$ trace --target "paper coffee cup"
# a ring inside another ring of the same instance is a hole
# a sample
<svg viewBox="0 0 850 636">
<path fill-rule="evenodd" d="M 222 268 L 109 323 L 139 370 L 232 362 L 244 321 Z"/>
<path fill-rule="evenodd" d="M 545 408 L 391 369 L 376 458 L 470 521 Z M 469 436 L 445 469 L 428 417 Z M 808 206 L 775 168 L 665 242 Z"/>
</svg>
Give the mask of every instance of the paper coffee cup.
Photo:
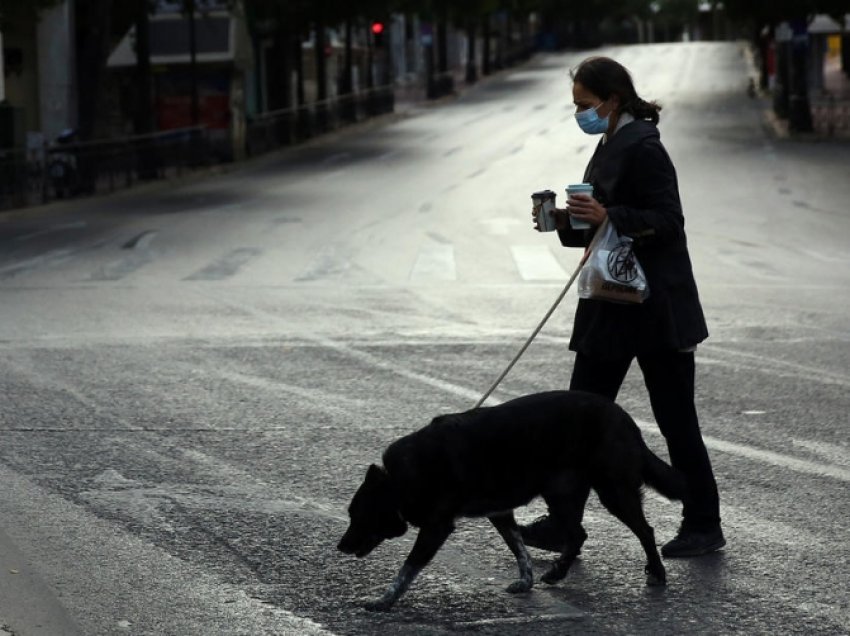
<svg viewBox="0 0 850 636">
<path fill-rule="evenodd" d="M 556 193 L 550 190 L 539 191 L 532 194 L 532 201 L 539 231 L 544 232 L 554 231 L 556 229 L 555 218 L 551 213 L 555 208 Z"/>
<path fill-rule="evenodd" d="M 568 199 L 571 195 L 579 194 L 593 196 L 593 186 L 588 183 L 583 183 L 579 184 L 572 184 L 567 186 L 566 191 Z M 591 224 L 585 221 L 576 219 L 570 214 L 570 224 L 572 229 L 591 229 Z"/>
</svg>

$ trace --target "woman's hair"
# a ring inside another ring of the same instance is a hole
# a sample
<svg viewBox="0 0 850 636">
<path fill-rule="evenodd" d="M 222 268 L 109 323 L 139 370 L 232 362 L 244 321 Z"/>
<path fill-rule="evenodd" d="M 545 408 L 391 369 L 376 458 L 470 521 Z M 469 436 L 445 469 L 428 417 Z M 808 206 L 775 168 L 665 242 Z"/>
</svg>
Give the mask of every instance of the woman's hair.
<svg viewBox="0 0 850 636">
<path fill-rule="evenodd" d="M 647 102 L 638 96 L 631 77 L 627 69 L 619 63 L 610 58 L 600 56 L 586 59 L 574 70 L 570 74 L 574 82 L 582 84 L 587 90 L 603 100 L 607 100 L 614 95 L 618 96 L 620 103 L 619 111 L 629 113 L 636 119 L 647 119 L 657 124 L 659 120 L 659 113 L 661 106 L 655 102 Z"/>
</svg>

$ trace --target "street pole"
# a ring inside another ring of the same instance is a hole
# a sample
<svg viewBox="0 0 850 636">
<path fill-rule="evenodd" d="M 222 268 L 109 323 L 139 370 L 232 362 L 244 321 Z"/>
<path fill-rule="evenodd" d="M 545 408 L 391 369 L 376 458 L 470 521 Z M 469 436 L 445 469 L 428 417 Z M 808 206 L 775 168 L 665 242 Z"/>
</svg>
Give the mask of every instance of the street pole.
<svg viewBox="0 0 850 636">
<path fill-rule="evenodd" d="M 3 36 L 1 31 L 0 34 L 0 102 L 3 102 L 5 99 L 5 78 L 4 80 L 5 72 L 3 52 Z"/>
<path fill-rule="evenodd" d="M 775 29 L 776 78 L 773 99 L 774 113 L 783 120 L 788 117 L 789 109 L 789 52 L 790 44 L 793 33 L 787 22 L 781 22 Z"/>
<path fill-rule="evenodd" d="M 198 126 L 200 118 L 199 115 L 199 106 L 198 83 L 197 72 L 196 49 L 195 1 L 196 0 L 187 0 L 188 12 L 189 34 L 190 70 L 191 92 L 191 121 L 193 126 Z"/>
<path fill-rule="evenodd" d="M 138 135 L 150 133 L 153 128 L 151 100 L 150 32 L 149 9 L 147 0 L 137 0 L 135 21 L 136 35 L 136 58 L 135 78 L 138 92 L 134 115 L 134 132 Z"/>
<path fill-rule="evenodd" d="M 487 13 L 481 18 L 483 42 L 482 47 L 482 74 L 486 76 L 491 73 L 491 65 L 490 61 L 491 53 L 491 40 L 490 17 L 489 13 Z"/>
<path fill-rule="evenodd" d="M 806 19 L 802 18 L 793 22 L 792 26 L 794 34 L 791 43 L 789 115 L 789 129 L 796 132 L 813 132 L 813 125 L 808 94 L 808 59 L 809 39 Z"/>
<path fill-rule="evenodd" d="M 426 99 L 432 99 L 437 97 L 435 84 L 434 55 L 433 28 L 432 23 L 423 23 L 420 28 L 421 30 L 420 36 L 421 40 L 421 44 L 424 50 L 425 71 Z"/>
<path fill-rule="evenodd" d="M 476 82 L 478 78 L 476 54 L 476 25 L 474 19 L 469 19 L 467 23 L 467 37 L 468 43 L 467 50 L 466 83 L 471 84 Z"/>
</svg>

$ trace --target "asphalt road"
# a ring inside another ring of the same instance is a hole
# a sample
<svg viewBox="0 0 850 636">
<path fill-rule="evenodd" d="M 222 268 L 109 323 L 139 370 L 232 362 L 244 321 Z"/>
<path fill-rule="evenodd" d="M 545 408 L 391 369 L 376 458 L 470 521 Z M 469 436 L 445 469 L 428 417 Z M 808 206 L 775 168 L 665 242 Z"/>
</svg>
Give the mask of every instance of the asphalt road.
<svg viewBox="0 0 850 636">
<path fill-rule="evenodd" d="M 388 584 L 411 545 L 413 532 L 359 561 L 336 552 L 348 501 L 366 470 L 390 441 L 427 423 L 435 414 L 469 409 L 511 358 L 561 290 L 580 255 L 530 228 L 529 193 L 547 187 L 559 192 L 580 178 L 595 143 L 574 125 L 567 69 L 585 54 L 547 55 L 438 105 L 418 109 L 256 161 L 226 173 L 0 216 L 0 625 L 17 634 L 437 634 L 461 631 L 491 634 L 850 634 L 850 514 L 848 440 L 850 309 L 850 145 L 775 140 L 764 125 L 765 102 L 746 97 L 747 63 L 736 44 L 693 43 L 606 49 L 633 70 L 640 93 L 663 102 L 661 135 L 678 169 L 694 266 L 712 336 L 697 352 L 698 408 L 719 483 L 728 549 L 706 558 L 667 562 L 669 587 L 647 589 L 638 541 L 592 499 L 585 518 L 590 536 L 579 563 L 564 582 L 515 597 L 502 591 L 515 575 L 513 559 L 486 521 L 466 520 L 392 613 L 375 615 L 359 608 Z M 572 292 L 495 395 L 495 400 L 566 386 L 572 359 L 567 346 L 575 300 Z M 620 401 L 642 424 L 648 444 L 664 455 L 639 373 L 628 376 Z M 647 515 L 661 543 L 676 533 L 679 507 L 648 494 Z M 528 520 L 543 511 L 537 502 L 517 515 Z M 548 555 L 534 552 L 536 572 L 542 574 Z"/>
</svg>

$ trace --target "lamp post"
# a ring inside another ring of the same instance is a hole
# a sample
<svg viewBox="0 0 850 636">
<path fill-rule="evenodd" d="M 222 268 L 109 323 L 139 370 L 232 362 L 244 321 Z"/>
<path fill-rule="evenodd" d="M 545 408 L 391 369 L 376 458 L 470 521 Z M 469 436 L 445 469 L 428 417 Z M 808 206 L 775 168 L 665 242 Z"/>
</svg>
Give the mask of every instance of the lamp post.
<svg viewBox="0 0 850 636">
<path fill-rule="evenodd" d="M 787 22 L 782 22 L 775 28 L 776 80 L 773 101 L 774 111 L 779 118 L 788 118 L 789 108 L 789 48 L 793 33 Z"/>
<path fill-rule="evenodd" d="M 3 36 L 1 31 L 0 33 L 0 102 L 3 102 L 5 99 L 5 72 L 3 52 Z"/>
<path fill-rule="evenodd" d="M 187 0 L 187 7 L 189 31 L 190 78 L 191 84 L 191 121 L 193 126 L 197 126 L 200 120 L 199 113 L 199 102 L 196 52 L 197 48 L 196 41 L 195 4 L 195 0 Z"/>
<path fill-rule="evenodd" d="M 789 129 L 796 132 L 811 132 L 813 128 L 808 91 L 808 60 L 809 38 L 806 17 L 792 21 L 793 34 L 790 46 L 791 57 L 790 61 L 789 108 Z"/>
</svg>

